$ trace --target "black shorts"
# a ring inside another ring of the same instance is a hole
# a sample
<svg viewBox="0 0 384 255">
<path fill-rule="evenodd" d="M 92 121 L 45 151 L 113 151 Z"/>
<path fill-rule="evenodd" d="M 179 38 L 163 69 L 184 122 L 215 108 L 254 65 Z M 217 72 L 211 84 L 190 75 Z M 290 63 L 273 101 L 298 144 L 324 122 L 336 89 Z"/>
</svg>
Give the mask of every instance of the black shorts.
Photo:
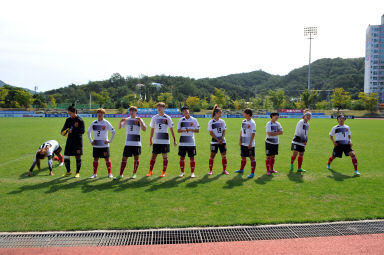
<svg viewBox="0 0 384 255">
<path fill-rule="evenodd" d="M 141 155 L 141 146 L 125 146 L 124 149 L 123 153 L 123 157 L 128 157 Z"/>
<path fill-rule="evenodd" d="M 300 145 L 292 143 L 291 147 L 291 151 L 295 150 L 296 151 L 301 152 L 305 152 L 305 146 Z"/>
<path fill-rule="evenodd" d="M 269 156 L 278 155 L 278 149 L 279 145 L 277 144 L 271 144 L 266 142 L 265 144 L 266 150 L 266 155 Z"/>
<path fill-rule="evenodd" d="M 170 145 L 168 144 L 153 144 L 153 148 L 152 153 L 154 154 L 158 154 L 169 153 L 170 151 Z"/>
<path fill-rule="evenodd" d="M 64 153 L 65 156 L 78 156 L 83 155 L 83 147 L 82 140 L 81 138 L 78 140 L 71 140 L 67 139 L 67 140 Z"/>
<path fill-rule="evenodd" d="M 105 147 L 101 148 L 93 148 L 93 157 L 96 158 L 108 158 L 110 157 L 109 148 L 110 147 Z"/>
<path fill-rule="evenodd" d="M 58 149 L 53 152 L 55 155 L 60 155 L 60 153 L 62 150 L 61 146 L 59 145 Z"/>
<path fill-rule="evenodd" d="M 181 157 L 185 157 L 188 152 L 188 157 L 190 157 L 190 158 L 195 156 L 196 154 L 196 147 L 194 146 L 179 146 L 178 156 L 179 155 Z"/>
<path fill-rule="evenodd" d="M 250 149 L 249 150 L 248 146 L 243 146 L 242 144 L 241 149 L 241 157 L 254 157 L 255 155 L 255 147 L 253 147 Z"/>
<path fill-rule="evenodd" d="M 340 144 L 336 146 L 335 146 L 333 150 L 333 157 L 337 157 L 341 158 L 344 151 L 345 156 L 349 156 L 349 153 L 353 150 L 350 144 Z"/>
<path fill-rule="evenodd" d="M 211 152 L 213 152 L 217 153 L 218 151 L 219 149 L 220 151 L 220 153 L 226 152 L 227 151 L 226 144 L 224 143 L 220 144 L 211 144 Z"/>
</svg>

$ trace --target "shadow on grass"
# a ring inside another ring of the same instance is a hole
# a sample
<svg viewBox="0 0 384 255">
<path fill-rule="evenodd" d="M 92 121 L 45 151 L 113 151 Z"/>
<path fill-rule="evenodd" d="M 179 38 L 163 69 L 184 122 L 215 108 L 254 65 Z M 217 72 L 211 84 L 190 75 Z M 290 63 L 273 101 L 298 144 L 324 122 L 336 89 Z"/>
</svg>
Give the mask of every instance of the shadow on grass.
<svg viewBox="0 0 384 255">
<path fill-rule="evenodd" d="M 243 174 L 236 174 L 235 177 L 230 180 L 226 181 L 226 185 L 222 188 L 227 189 L 231 189 L 238 186 L 241 186 L 246 182 L 250 180 L 250 178 L 246 178 L 246 179 L 243 178 Z"/>
<path fill-rule="evenodd" d="M 331 172 L 332 176 L 328 176 L 326 177 L 331 178 L 335 180 L 336 181 L 343 181 L 347 179 L 353 178 L 357 177 L 355 175 L 353 176 L 345 175 L 341 173 L 337 172 L 334 170 L 330 168 L 331 169 L 327 169 Z"/>
<path fill-rule="evenodd" d="M 160 176 L 154 178 L 152 177 L 147 177 L 145 176 L 141 178 L 141 179 L 133 181 L 135 179 L 128 179 L 121 181 L 113 181 L 119 184 L 119 187 L 113 191 L 117 192 L 124 191 L 125 189 L 136 188 L 140 188 L 145 187 L 159 180 L 162 177 L 158 177 Z"/>
<path fill-rule="evenodd" d="M 287 176 L 288 176 L 288 179 L 293 182 L 299 183 L 303 183 L 304 182 L 303 178 L 303 174 L 302 176 L 301 172 L 296 172 L 292 170 L 290 170 Z"/>
<path fill-rule="evenodd" d="M 23 173 L 19 175 L 19 179 L 24 179 L 36 176 L 41 173 L 46 172 L 47 172 L 46 176 L 49 176 L 49 167 L 44 167 L 46 168 L 43 168 L 39 171 L 40 170 L 36 169 L 32 172 L 31 176 L 28 176 L 29 171 Z M 58 164 L 53 166 L 53 170 L 59 166 Z M 55 174 L 54 170 L 53 173 Z"/>
<path fill-rule="evenodd" d="M 219 179 L 223 174 L 217 174 L 216 176 L 209 178 L 211 177 L 207 174 L 203 176 L 203 178 L 197 180 L 192 182 L 190 182 L 185 186 L 189 188 L 194 188 L 198 186 L 200 184 L 205 184 Z"/>
<path fill-rule="evenodd" d="M 49 181 L 31 185 L 24 185 L 20 187 L 19 188 L 19 189 L 12 191 L 6 194 L 16 194 L 21 193 L 25 191 L 31 190 L 42 189 L 51 187 L 55 185 L 59 185 L 68 181 L 70 178 L 62 176 L 60 177 L 59 177 Z"/>
<path fill-rule="evenodd" d="M 270 175 L 265 174 L 261 176 L 256 179 L 255 182 L 258 184 L 263 185 L 267 184 L 267 182 L 271 181 L 273 179 L 273 175 L 272 174 Z"/>
<path fill-rule="evenodd" d="M 171 179 L 158 184 L 155 184 L 151 186 L 151 187 L 144 191 L 149 192 L 155 191 L 159 189 L 169 188 L 178 187 L 176 186 L 190 179 L 190 177 L 183 178 L 177 177 L 175 177 Z"/>
</svg>

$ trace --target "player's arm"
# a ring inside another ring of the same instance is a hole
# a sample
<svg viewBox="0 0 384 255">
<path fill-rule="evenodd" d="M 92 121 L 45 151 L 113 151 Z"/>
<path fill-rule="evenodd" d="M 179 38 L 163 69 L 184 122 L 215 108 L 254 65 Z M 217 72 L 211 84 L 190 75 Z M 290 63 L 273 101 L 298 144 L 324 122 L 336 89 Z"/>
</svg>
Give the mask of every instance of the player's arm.
<svg viewBox="0 0 384 255">
<path fill-rule="evenodd" d="M 107 140 L 105 142 L 105 144 L 110 143 L 112 142 L 115 136 L 116 132 L 112 125 L 110 123 L 108 128 L 109 130 L 112 134 L 111 133 L 111 137 L 108 141 L 108 137 Z"/>
<path fill-rule="evenodd" d="M 53 167 L 52 156 L 51 154 L 49 157 L 48 155 L 48 163 L 49 171 L 52 172 Z"/>
<path fill-rule="evenodd" d="M 218 142 L 219 142 L 219 139 L 217 138 L 213 132 L 214 131 L 209 131 L 210 134 L 212 138 Z"/>
<path fill-rule="evenodd" d="M 181 119 L 178 123 L 177 128 L 177 132 L 180 133 L 184 132 L 186 131 L 182 129 L 181 126 Z"/>
<path fill-rule="evenodd" d="M 67 119 L 64 124 L 63 128 L 61 129 L 61 133 L 62 132 L 68 128 L 69 128 L 68 119 Z"/>
<path fill-rule="evenodd" d="M 334 146 L 337 146 L 337 144 L 334 140 L 333 136 L 331 135 L 330 134 L 330 139 Z"/>
<path fill-rule="evenodd" d="M 173 128 L 172 126 L 170 129 L 174 142 L 175 147 L 177 144 L 176 139 Z"/>
<path fill-rule="evenodd" d="M 34 168 L 35 167 L 37 162 L 35 158 L 29 170 L 29 172 L 32 172 Z"/>
<path fill-rule="evenodd" d="M 351 135 L 348 135 L 349 141 L 350 146 L 352 147 Z"/>
<path fill-rule="evenodd" d="M 120 129 L 124 126 L 124 122 L 125 122 L 127 118 L 124 118 L 120 120 L 118 127 Z"/>
<path fill-rule="evenodd" d="M 219 142 L 221 145 L 223 143 L 225 136 L 225 132 L 226 134 L 225 130 L 226 132 L 225 128 L 222 132 L 222 137 L 220 141 Z"/>
<path fill-rule="evenodd" d="M 255 135 L 255 133 L 253 133 L 252 132 L 251 137 L 248 147 L 250 150 L 252 148 L 253 142 Z"/>
<path fill-rule="evenodd" d="M 242 131 L 240 131 L 239 144 L 241 147 L 242 143 Z"/>
<path fill-rule="evenodd" d="M 91 144 L 93 144 L 93 140 L 91 135 L 92 127 L 94 125 L 91 124 L 88 129 L 87 131 L 87 135 L 89 140 Z"/>
<path fill-rule="evenodd" d="M 145 132 L 147 128 L 147 127 L 142 118 L 138 117 L 137 118 L 140 122 L 140 126 L 141 130 Z"/>
<path fill-rule="evenodd" d="M 154 133 L 154 129 L 155 128 L 151 127 L 150 138 L 150 145 L 151 147 L 153 143 L 152 142 Z"/>
</svg>

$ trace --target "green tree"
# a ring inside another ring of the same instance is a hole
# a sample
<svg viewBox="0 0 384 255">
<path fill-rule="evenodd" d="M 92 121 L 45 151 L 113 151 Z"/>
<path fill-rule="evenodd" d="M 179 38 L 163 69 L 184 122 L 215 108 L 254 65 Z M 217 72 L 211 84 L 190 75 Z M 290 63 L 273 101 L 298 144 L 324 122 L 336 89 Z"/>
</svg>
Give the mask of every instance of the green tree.
<svg viewBox="0 0 384 255">
<path fill-rule="evenodd" d="M 206 98 L 202 99 L 200 104 L 201 104 L 202 109 L 208 109 L 209 107 L 209 103 L 208 103 Z"/>
<path fill-rule="evenodd" d="M 360 92 L 358 97 L 364 104 L 367 110 L 368 110 L 371 112 L 375 112 L 377 108 L 378 100 L 378 94 L 376 93 L 368 93 Z"/>
<path fill-rule="evenodd" d="M 164 93 L 159 93 L 161 94 L 157 97 L 158 101 L 166 103 L 167 106 L 172 105 L 174 97 L 173 97 L 172 93 L 168 92 L 162 92 Z"/>
<path fill-rule="evenodd" d="M 257 98 L 252 98 L 250 99 L 251 105 L 250 107 L 254 109 L 259 109 L 263 108 L 263 98 L 260 96 L 255 97 Z"/>
<path fill-rule="evenodd" d="M 103 107 L 110 99 L 109 94 L 107 91 L 103 91 L 99 93 L 93 92 L 92 91 L 92 96 L 94 100 L 99 106 L 99 107 Z"/>
<path fill-rule="evenodd" d="M 18 105 L 17 104 L 21 107 L 25 107 L 26 108 L 30 107 L 33 101 L 33 99 L 32 95 L 28 92 L 22 89 L 15 89 L 13 100 L 18 103 L 14 105 Z"/>
<path fill-rule="evenodd" d="M 233 100 L 232 103 L 235 110 L 240 110 L 241 108 L 240 104 L 238 100 Z"/>
<path fill-rule="evenodd" d="M 308 108 L 308 109 L 312 107 L 312 106 L 316 104 L 316 101 L 318 97 L 318 91 L 313 90 L 309 91 L 306 88 L 300 96 L 302 102 L 302 106 L 303 104 L 304 108 Z"/>
<path fill-rule="evenodd" d="M 50 96 L 50 103 L 52 108 L 55 109 L 56 109 L 57 106 L 55 97 L 53 96 L 54 95 Z"/>
<path fill-rule="evenodd" d="M 215 95 L 211 96 L 211 100 L 212 100 L 214 104 L 216 104 L 220 107 L 222 107 L 226 105 L 227 101 L 226 101 L 227 99 L 225 94 L 225 90 L 219 89 L 214 87 Z"/>
<path fill-rule="evenodd" d="M 33 105 L 38 108 L 47 108 L 47 103 L 45 102 L 45 98 L 43 94 L 41 93 L 37 93 L 39 94 L 34 94 L 33 97 Z"/>
<path fill-rule="evenodd" d="M 263 108 L 268 110 L 271 109 L 271 103 L 270 96 L 265 96 L 264 99 Z"/>
<path fill-rule="evenodd" d="M 339 113 L 340 109 L 344 109 L 349 105 L 351 101 L 351 97 L 349 93 L 342 88 L 335 88 L 331 97 L 331 99 L 333 107 L 337 108 L 337 109 Z"/>
<path fill-rule="evenodd" d="M 0 88 L 0 106 L 3 106 L 5 103 L 5 99 L 8 94 L 8 90 L 9 91 L 7 88 L 1 87 Z"/>
<path fill-rule="evenodd" d="M 330 103 L 328 101 L 324 100 L 323 101 L 317 102 L 315 106 L 316 108 L 317 109 L 326 110 L 330 109 Z"/>
<path fill-rule="evenodd" d="M 185 102 L 188 107 L 192 109 L 193 109 L 200 104 L 200 98 L 196 96 L 192 97 L 194 96 L 189 96 L 186 100 L 186 102 Z"/>
<path fill-rule="evenodd" d="M 268 93 L 270 97 L 270 101 L 272 102 L 273 108 L 277 110 L 278 111 L 280 110 L 285 98 L 285 93 L 283 89 L 280 89 L 276 91 L 270 89 Z"/>
</svg>

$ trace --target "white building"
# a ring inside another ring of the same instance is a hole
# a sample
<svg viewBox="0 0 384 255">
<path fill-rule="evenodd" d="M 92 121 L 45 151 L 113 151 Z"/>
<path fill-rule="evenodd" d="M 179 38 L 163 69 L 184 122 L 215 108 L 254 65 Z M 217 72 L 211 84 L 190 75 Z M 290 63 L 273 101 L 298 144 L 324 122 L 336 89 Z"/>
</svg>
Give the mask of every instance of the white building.
<svg viewBox="0 0 384 255">
<path fill-rule="evenodd" d="M 365 64 L 364 93 L 371 93 L 375 92 L 378 93 L 380 102 L 384 102 L 384 14 L 381 18 L 381 25 L 369 25 L 366 32 L 366 41 Z"/>
</svg>

